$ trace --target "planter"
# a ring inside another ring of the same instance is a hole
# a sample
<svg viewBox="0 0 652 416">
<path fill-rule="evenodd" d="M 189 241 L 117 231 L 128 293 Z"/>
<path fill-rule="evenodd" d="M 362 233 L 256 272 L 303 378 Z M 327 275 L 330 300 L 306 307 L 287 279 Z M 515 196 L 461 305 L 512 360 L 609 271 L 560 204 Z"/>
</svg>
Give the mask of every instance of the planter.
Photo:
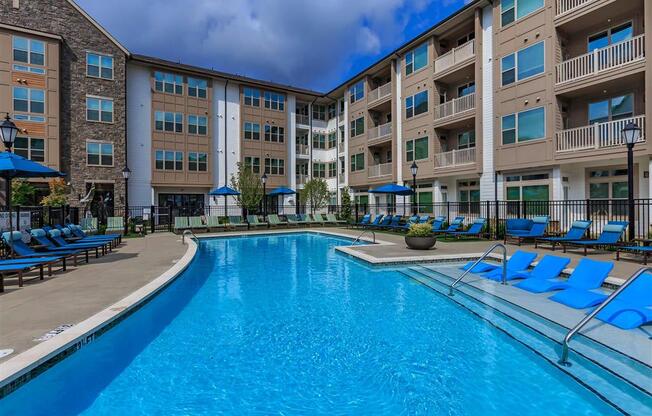
<svg viewBox="0 0 652 416">
<path fill-rule="evenodd" d="M 405 241 L 408 248 L 418 250 L 427 250 L 431 248 L 435 245 L 436 241 L 436 236 L 420 237 L 410 237 L 406 236 Z"/>
</svg>

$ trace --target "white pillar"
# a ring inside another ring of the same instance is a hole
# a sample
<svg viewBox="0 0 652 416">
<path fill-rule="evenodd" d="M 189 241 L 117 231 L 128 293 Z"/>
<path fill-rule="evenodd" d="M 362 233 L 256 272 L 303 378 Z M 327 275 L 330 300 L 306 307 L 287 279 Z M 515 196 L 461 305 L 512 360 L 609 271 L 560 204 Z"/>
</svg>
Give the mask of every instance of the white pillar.
<svg viewBox="0 0 652 416">
<path fill-rule="evenodd" d="M 551 200 L 555 201 L 559 201 L 563 200 L 563 187 L 561 171 L 560 166 L 555 166 L 557 167 L 553 167 L 552 174 L 552 185 Z"/>
<path fill-rule="evenodd" d="M 493 19 L 493 6 L 485 6 L 482 11 L 482 44 L 480 61 L 482 66 L 482 166 L 482 174 L 480 180 L 480 196 L 481 200 L 493 200 L 495 196 L 494 191 L 495 170 L 494 163 L 494 107 L 493 99 L 494 95 L 493 80 Z"/>
</svg>

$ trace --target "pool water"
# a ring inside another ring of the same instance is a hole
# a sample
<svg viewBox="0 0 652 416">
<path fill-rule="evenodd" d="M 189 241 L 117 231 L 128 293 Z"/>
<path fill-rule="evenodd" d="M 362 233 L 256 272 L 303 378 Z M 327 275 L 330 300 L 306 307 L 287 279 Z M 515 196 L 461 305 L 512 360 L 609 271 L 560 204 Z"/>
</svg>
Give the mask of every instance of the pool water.
<svg viewBox="0 0 652 416">
<path fill-rule="evenodd" d="M 0 412 L 4 415 L 213 415 L 217 414 L 346 415 L 358 414 L 381 415 L 421 414 L 436 415 L 531 415 L 572 414 L 576 415 L 615 414 L 613 409 L 522 345 L 444 297 L 394 271 L 370 268 L 335 252 L 334 247 L 350 241 L 323 235 L 303 233 L 268 236 L 212 239 L 202 242 L 195 260 L 178 280 L 144 307 L 86 347 L 75 353 L 1 401 Z"/>
</svg>

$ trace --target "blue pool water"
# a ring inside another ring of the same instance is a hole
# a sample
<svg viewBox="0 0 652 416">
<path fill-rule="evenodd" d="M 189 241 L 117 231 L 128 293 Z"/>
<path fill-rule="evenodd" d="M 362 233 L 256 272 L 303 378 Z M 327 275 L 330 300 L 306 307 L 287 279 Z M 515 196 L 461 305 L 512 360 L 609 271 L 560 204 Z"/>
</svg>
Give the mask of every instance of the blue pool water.
<svg viewBox="0 0 652 416">
<path fill-rule="evenodd" d="M 440 415 L 489 415 L 612 414 L 614 410 L 514 340 L 454 303 L 394 271 L 372 269 L 336 253 L 332 247 L 350 242 L 336 238 L 311 234 L 219 239 L 203 242 L 195 260 L 181 277 L 152 301 L 91 344 L 0 401 L 2 415 L 208 415 L 222 414 L 383 415 L 417 414 Z"/>
</svg>

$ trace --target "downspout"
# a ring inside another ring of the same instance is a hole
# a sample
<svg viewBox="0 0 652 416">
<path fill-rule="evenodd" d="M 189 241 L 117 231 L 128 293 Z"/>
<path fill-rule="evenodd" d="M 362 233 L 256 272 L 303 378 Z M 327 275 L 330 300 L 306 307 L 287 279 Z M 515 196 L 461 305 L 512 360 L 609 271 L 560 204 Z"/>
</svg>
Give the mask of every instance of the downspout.
<svg viewBox="0 0 652 416">
<path fill-rule="evenodd" d="M 127 96 L 127 79 L 128 81 L 127 70 L 128 72 L 127 61 L 128 57 L 125 57 L 125 84 L 124 107 L 124 123 L 125 133 L 124 138 L 125 160 L 125 167 L 128 167 L 128 119 Z M 125 181 L 125 206 L 129 206 L 129 201 L 127 200 L 128 196 L 128 181 Z"/>
<path fill-rule="evenodd" d="M 227 79 L 225 84 L 224 91 L 225 96 L 224 121 L 224 171 L 225 179 L 224 186 L 228 186 L 227 178 L 228 174 L 228 168 L 227 161 L 228 163 L 227 145 L 228 127 L 227 129 L 228 119 L 228 107 L 227 92 L 227 88 L 229 83 L 229 79 Z"/>
<path fill-rule="evenodd" d="M 313 151 L 312 141 L 313 139 L 313 106 L 316 101 L 319 97 L 317 97 L 310 103 L 309 110 L 309 138 L 310 159 L 309 166 L 309 171 L 308 175 L 310 179 L 312 179 Z"/>
</svg>

